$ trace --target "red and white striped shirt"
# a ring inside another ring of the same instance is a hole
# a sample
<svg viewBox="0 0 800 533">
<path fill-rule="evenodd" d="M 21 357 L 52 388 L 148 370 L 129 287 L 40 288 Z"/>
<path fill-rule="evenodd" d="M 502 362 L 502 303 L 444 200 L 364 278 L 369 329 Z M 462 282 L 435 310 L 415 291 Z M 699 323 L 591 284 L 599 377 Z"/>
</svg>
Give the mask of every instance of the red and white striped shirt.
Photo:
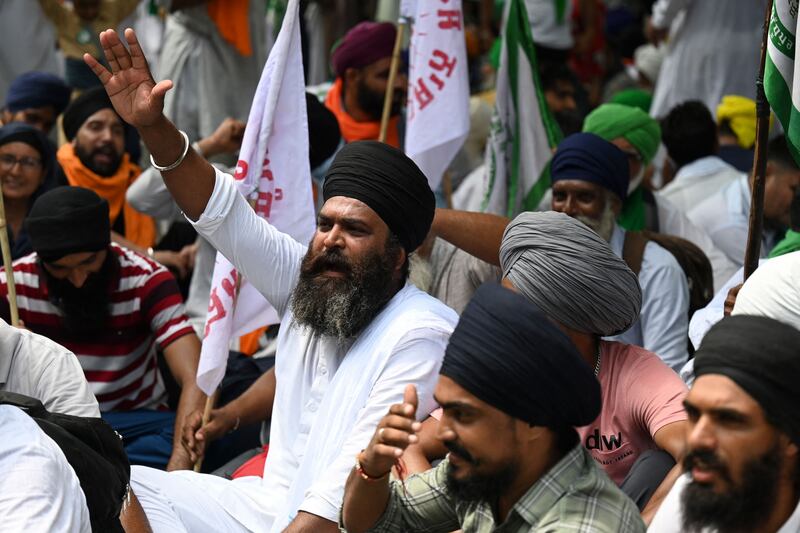
<svg viewBox="0 0 800 533">
<path fill-rule="evenodd" d="M 166 393 L 157 364 L 156 345 L 163 349 L 182 336 L 194 333 L 186 317 L 182 298 L 175 279 L 166 268 L 131 250 L 111 244 L 108 251 L 119 261 L 119 267 L 111 284 L 113 288 L 110 297 L 110 315 L 106 326 L 90 336 L 79 336 L 64 329 L 63 312 L 49 300 L 47 285 L 36 254 L 30 254 L 14 262 L 14 274 L 20 318 L 29 330 L 47 337 L 65 347 L 77 355 L 91 388 L 97 399 L 102 412 L 165 407 Z M 9 313 L 5 272 L 1 272 L 0 280 L 0 314 L 8 321 Z"/>
</svg>

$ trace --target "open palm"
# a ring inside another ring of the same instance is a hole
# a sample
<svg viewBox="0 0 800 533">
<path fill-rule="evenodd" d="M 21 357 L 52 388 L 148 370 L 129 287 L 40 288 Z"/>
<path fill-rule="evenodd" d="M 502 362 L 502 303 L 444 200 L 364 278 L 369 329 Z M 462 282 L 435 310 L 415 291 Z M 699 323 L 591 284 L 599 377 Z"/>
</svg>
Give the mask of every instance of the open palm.
<svg viewBox="0 0 800 533">
<path fill-rule="evenodd" d="M 110 71 L 89 54 L 84 54 L 84 60 L 101 81 L 116 111 L 123 120 L 138 128 L 153 125 L 162 115 L 165 94 L 172 88 L 172 82 L 168 80 L 155 83 L 135 33 L 132 29 L 125 29 L 125 38 L 129 47 L 127 49 L 114 29 L 101 32 L 100 40 Z"/>
</svg>

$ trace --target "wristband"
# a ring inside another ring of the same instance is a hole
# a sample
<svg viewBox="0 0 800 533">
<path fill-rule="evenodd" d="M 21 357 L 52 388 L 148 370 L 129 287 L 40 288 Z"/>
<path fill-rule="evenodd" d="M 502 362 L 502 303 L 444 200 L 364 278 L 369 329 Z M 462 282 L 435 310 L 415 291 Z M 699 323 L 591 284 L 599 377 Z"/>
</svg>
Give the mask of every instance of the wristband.
<svg viewBox="0 0 800 533">
<path fill-rule="evenodd" d="M 165 166 L 161 166 L 156 163 L 151 153 L 150 160 L 153 167 L 160 172 L 164 172 L 172 170 L 179 166 L 184 160 L 188 152 L 190 144 L 187 134 L 182 130 L 178 130 L 184 141 L 184 146 L 183 151 L 180 157 L 173 163 L 169 165 Z"/>
</svg>

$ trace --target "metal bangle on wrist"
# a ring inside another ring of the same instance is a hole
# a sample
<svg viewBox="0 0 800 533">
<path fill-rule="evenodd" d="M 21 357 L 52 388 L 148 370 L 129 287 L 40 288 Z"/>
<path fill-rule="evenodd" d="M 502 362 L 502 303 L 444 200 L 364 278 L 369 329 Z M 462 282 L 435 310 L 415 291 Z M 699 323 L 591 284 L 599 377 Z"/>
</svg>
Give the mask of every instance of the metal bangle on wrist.
<svg viewBox="0 0 800 533">
<path fill-rule="evenodd" d="M 157 170 L 161 172 L 166 172 L 174 169 L 178 167 L 184 160 L 189 150 L 190 144 L 187 134 L 183 130 L 178 130 L 184 141 L 184 145 L 182 153 L 180 157 L 176 161 L 169 165 L 163 166 L 157 164 L 151 153 L 150 158 L 152 166 Z"/>
</svg>

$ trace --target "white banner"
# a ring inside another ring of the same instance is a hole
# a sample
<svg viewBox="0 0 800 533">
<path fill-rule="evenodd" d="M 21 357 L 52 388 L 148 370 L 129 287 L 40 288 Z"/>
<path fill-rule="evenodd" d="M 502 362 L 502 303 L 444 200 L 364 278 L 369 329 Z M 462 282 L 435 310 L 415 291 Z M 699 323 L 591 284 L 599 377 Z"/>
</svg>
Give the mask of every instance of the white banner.
<svg viewBox="0 0 800 533">
<path fill-rule="evenodd" d="M 256 212 L 279 230 L 289 234 L 302 243 L 308 242 L 314 232 L 315 222 L 308 154 L 308 130 L 299 22 L 299 0 L 289 0 L 281 30 L 271 50 L 257 89 L 247 123 L 235 176 L 239 190 L 244 196 L 253 200 Z M 239 280 L 235 267 L 218 252 L 215 266 L 197 379 L 198 386 L 208 395 L 212 394 L 224 377 L 230 340 L 261 327 L 279 322 L 277 313 L 257 290 L 244 279 Z"/>
<path fill-rule="evenodd" d="M 417 9 L 412 16 L 413 24 L 409 56 L 409 77 L 405 149 L 408 156 L 413 159 L 427 177 L 431 188 L 435 191 L 441 182 L 442 176 L 466 138 L 469 130 L 469 90 L 467 58 L 462 7 L 461 0 L 417 0 L 408 4 L 404 9 Z"/>
</svg>

